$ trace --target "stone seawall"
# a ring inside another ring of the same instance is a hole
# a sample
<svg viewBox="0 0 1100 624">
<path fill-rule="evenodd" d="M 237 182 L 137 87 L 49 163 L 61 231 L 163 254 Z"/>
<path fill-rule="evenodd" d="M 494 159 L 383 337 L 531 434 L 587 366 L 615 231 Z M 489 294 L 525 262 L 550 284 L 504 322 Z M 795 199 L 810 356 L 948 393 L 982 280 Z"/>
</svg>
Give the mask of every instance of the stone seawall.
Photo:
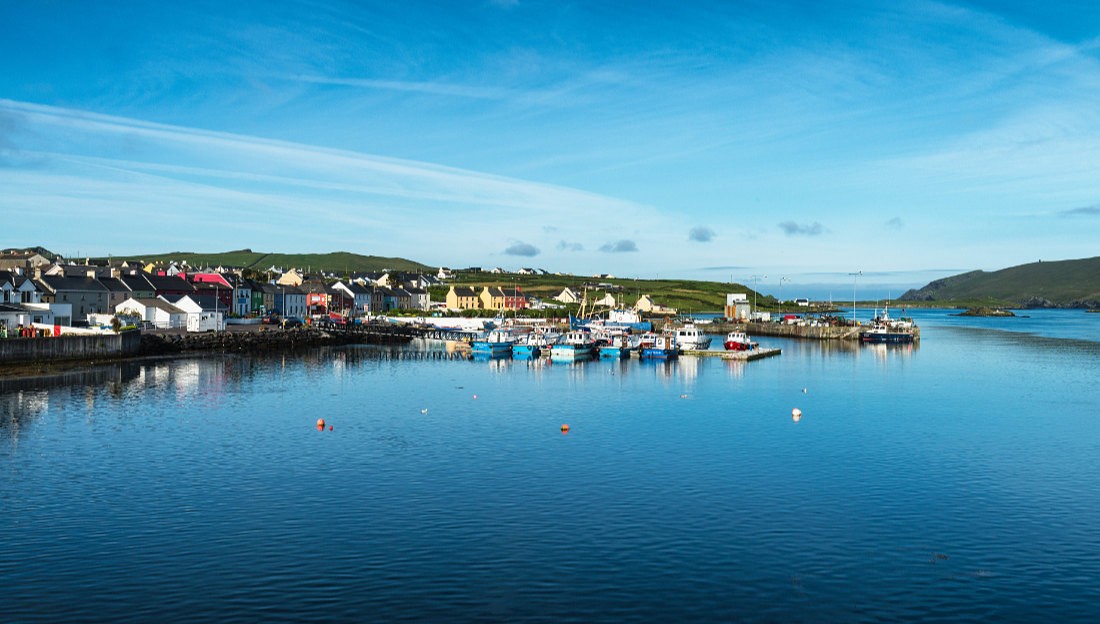
<svg viewBox="0 0 1100 624">
<path fill-rule="evenodd" d="M 59 337 L 39 338 L 11 338 L 0 341 L 0 363 L 82 360 L 91 360 L 132 356 L 139 353 L 141 346 L 141 333 L 136 331 L 129 331 L 118 334 L 109 334 L 89 336 L 64 335 Z"/>
<path fill-rule="evenodd" d="M 159 335 L 155 334 L 144 334 L 141 341 L 141 355 L 160 355 L 192 351 L 245 352 L 291 351 L 300 348 L 354 344 L 405 344 L 411 339 L 403 336 L 382 336 L 370 334 L 331 332 L 310 328 L 298 328 L 289 330 L 278 329 L 243 332 L 212 332 Z"/>
<path fill-rule="evenodd" d="M 733 331 L 745 331 L 750 337 L 765 336 L 821 340 L 859 340 L 859 333 L 866 330 L 869 326 L 805 326 L 770 323 L 751 322 L 735 324 L 710 324 L 706 329 L 707 333 L 724 334 Z M 919 327 L 914 327 L 914 341 L 920 341 Z"/>
</svg>

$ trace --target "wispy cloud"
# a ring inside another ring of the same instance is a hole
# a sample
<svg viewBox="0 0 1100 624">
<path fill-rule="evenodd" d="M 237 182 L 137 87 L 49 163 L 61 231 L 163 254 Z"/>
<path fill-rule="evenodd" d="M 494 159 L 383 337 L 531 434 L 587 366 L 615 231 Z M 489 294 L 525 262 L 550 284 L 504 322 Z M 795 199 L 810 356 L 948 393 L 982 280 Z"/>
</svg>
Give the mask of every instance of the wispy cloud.
<svg viewBox="0 0 1100 624">
<path fill-rule="evenodd" d="M 702 226 L 698 226 L 693 228 L 689 231 L 688 240 L 696 242 L 709 242 L 715 237 L 715 232 L 708 227 Z"/>
<path fill-rule="evenodd" d="M 366 89 L 412 92 L 434 95 L 453 96 L 476 99 L 498 100 L 516 96 L 518 92 L 504 88 L 422 81 L 408 81 L 355 78 L 348 78 L 314 75 L 299 75 L 288 78 L 294 81 L 311 84 L 352 87 Z"/>
<path fill-rule="evenodd" d="M 579 252 L 584 250 L 584 246 L 580 243 L 574 242 L 569 242 L 562 240 L 557 244 L 557 249 L 563 251 Z"/>
<path fill-rule="evenodd" d="M 303 244 L 352 248 L 359 252 L 401 256 L 420 249 L 417 259 L 430 263 L 483 262 L 499 233 L 524 231 L 532 221 L 555 224 L 563 241 L 580 241 L 592 231 L 619 228 L 622 220 L 646 222 L 654 220 L 651 208 L 584 191 L 427 163 L 131 119 L 0 99 L 0 118 L 30 127 L 4 146 L 49 162 L 32 170 L 25 162 L 0 168 L 0 213 L 9 214 L 33 205 L 49 211 L 58 222 L 87 222 L 86 215 L 101 210 L 120 215 L 159 214 L 169 221 L 161 225 L 183 238 L 188 224 L 206 219 L 234 225 L 233 232 L 247 240 L 219 242 L 196 234 L 196 239 L 216 248 L 256 247 L 253 236 L 261 236 L 271 251 L 300 249 Z M 107 225 L 116 221 L 103 218 L 81 230 L 60 228 L 53 232 L 55 245 L 86 248 L 85 240 L 94 239 L 104 252 L 120 253 L 138 243 L 127 230 Z M 31 226 L 14 225 L 7 233 L 13 238 L 34 238 Z M 417 223 L 441 224 L 438 228 L 409 227 Z M 564 250 L 581 251 L 580 243 L 568 243 Z M 303 232 L 303 218 L 310 221 L 309 233 Z M 494 230 L 487 232 L 484 223 L 494 223 Z M 532 251 L 518 245 L 512 251 Z"/>
<path fill-rule="evenodd" d="M 539 255 L 540 252 L 538 248 L 530 244 L 522 242 L 517 242 L 505 249 L 504 253 L 508 255 L 526 257 L 533 257 Z"/>
<path fill-rule="evenodd" d="M 636 243 L 631 240 L 624 239 L 613 242 L 606 243 L 599 248 L 599 251 L 609 253 L 620 253 L 637 252 L 638 250 Z"/>
<path fill-rule="evenodd" d="M 899 230 L 903 229 L 905 225 L 903 220 L 899 217 L 894 217 L 886 221 L 884 225 L 888 228 L 892 229 Z"/>
<path fill-rule="evenodd" d="M 1094 205 L 1079 207 L 1062 211 L 1057 214 L 1064 217 L 1081 216 L 1096 216 L 1100 215 L 1100 204 L 1094 204 Z"/>
<path fill-rule="evenodd" d="M 802 224 L 792 221 L 786 221 L 777 225 L 784 231 L 787 236 L 819 236 L 825 232 L 824 226 L 818 222 L 814 222 L 811 224 Z"/>
</svg>

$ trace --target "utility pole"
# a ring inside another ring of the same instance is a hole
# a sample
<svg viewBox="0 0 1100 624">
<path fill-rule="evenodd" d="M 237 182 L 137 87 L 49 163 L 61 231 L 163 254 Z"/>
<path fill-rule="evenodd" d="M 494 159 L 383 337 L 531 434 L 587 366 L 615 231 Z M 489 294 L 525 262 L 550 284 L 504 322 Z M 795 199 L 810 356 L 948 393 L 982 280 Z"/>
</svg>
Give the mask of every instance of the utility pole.
<svg viewBox="0 0 1100 624">
<path fill-rule="evenodd" d="M 853 276 L 853 322 L 857 321 L 856 320 L 856 282 L 858 278 L 862 275 L 862 271 L 857 272 L 849 273 L 849 275 Z"/>
</svg>

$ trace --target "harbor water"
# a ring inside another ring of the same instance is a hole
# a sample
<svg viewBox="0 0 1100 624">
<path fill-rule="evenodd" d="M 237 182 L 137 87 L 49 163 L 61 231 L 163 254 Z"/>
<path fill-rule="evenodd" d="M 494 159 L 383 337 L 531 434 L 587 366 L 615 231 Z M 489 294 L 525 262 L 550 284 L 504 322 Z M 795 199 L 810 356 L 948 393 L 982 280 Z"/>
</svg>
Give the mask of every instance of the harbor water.
<svg viewBox="0 0 1100 624">
<path fill-rule="evenodd" d="M 758 339 L 783 355 L 750 363 L 689 356 L 672 362 L 414 359 L 368 346 L 318 350 L 291 357 L 215 356 L 111 365 L 47 379 L 0 379 L 0 622 L 279 622 L 398 621 L 453 622 L 982 622 L 1094 622 L 1100 599 L 1100 383 L 1100 315 L 1074 310 L 1020 312 L 1016 319 L 972 319 L 933 309 L 914 313 L 923 335 L 916 346 Z M 425 340 L 402 349 L 435 351 L 443 345 Z"/>
</svg>

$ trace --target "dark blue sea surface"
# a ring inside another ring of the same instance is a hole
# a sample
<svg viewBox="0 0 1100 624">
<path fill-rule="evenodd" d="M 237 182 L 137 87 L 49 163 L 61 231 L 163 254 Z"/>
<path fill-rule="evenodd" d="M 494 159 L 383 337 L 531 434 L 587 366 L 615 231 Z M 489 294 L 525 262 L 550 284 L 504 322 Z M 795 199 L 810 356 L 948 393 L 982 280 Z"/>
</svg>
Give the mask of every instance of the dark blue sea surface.
<svg viewBox="0 0 1100 624">
<path fill-rule="evenodd" d="M 1011 328 L 994 324 L 1014 319 L 964 319 L 946 311 L 921 311 L 922 343 L 912 347 L 757 338 L 783 355 L 746 364 L 691 356 L 675 362 L 591 362 L 566 365 L 543 362 L 412 359 L 364 347 L 315 351 L 292 357 L 211 357 L 114 365 L 53 379 L 0 381 L 0 622 L 290 621 L 857 622 L 1092 622 L 1100 605 L 1100 315 L 1046 310 Z M 399 353 L 440 349 L 424 342 Z"/>
</svg>

